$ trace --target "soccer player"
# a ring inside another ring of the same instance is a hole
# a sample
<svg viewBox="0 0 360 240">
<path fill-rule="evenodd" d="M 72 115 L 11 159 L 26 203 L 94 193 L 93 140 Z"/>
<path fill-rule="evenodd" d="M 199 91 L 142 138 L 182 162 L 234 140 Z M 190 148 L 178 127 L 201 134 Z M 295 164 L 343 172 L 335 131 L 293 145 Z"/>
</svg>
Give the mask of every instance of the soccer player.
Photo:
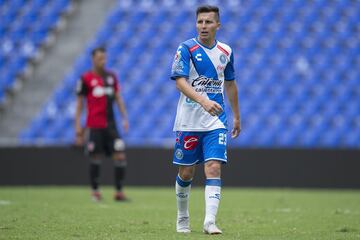
<svg viewBox="0 0 360 240">
<path fill-rule="evenodd" d="M 226 146 L 227 142 L 227 119 L 224 110 L 224 97 L 223 90 L 225 89 L 233 114 L 233 128 L 230 136 L 235 139 L 239 134 L 241 129 L 240 122 L 240 114 L 238 102 L 238 92 L 234 74 L 234 58 L 232 49 L 227 45 L 215 39 L 216 33 L 220 26 L 219 7 L 205 5 L 198 8 L 196 12 L 196 27 L 198 36 L 181 43 L 177 50 L 172 67 L 171 79 L 176 80 L 176 87 L 180 91 L 180 95 L 174 127 L 177 136 L 175 145 L 173 163 L 179 166 L 178 176 L 176 178 L 177 222 L 176 226 L 177 232 L 190 233 L 189 209 L 189 197 L 191 184 L 195 170 L 195 165 L 203 162 L 206 177 L 205 190 L 205 202 L 206 208 L 203 229 L 206 234 L 221 234 L 222 232 L 216 225 L 216 217 L 221 196 L 221 165 L 227 162 Z"/>
<path fill-rule="evenodd" d="M 90 178 L 92 190 L 92 197 L 94 201 L 101 201 L 101 196 L 99 186 L 100 166 L 103 159 L 107 157 L 111 156 L 114 161 L 115 175 L 115 183 L 116 191 L 114 199 L 118 201 L 127 200 L 122 190 L 126 167 L 125 145 L 117 130 L 113 110 L 113 103 L 116 103 L 122 115 L 122 123 L 124 131 L 128 132 L 128 126 L 127 113 L 123 99 L 119 91 L 118 81 L 116 75 L 105 68 L 106 62 L 106 52 L 105 48 L 99 47 L 92 50 L 92 70 L 85 72 L 79 81 L 77 87 L 77 97 L 75 121 L 76 139 L 76 145 L 83 145 L 85 142 L 85 151 L 90 159 Z M 87 110 L 86 131 L 81 125 L 81 115 L 83 107 L 83 98 L 86 99 Z"/>
</svg>

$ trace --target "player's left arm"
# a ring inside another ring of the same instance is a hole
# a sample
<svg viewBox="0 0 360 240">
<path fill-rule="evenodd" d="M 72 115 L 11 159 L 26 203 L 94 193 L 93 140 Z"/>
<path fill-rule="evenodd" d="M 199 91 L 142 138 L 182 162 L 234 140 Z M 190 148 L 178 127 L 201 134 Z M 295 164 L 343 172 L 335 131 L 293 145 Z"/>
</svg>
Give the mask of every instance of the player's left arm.
<svg viewBox="0 0 360 240">
<path fill-rule="evenodd" d="M 241 121 L 239 105 L 238 100 L 238 92 L 237 85 L 235 80 L 231 81 L 225 81 L 225 84 L 224 84 L 227 97 L 230 103 L 231 108 L 233 113 L 233 128 L 231 133 L 232 138 L 236 138 L 240 134 L 241 128 Z"/>
<path fill-rule="evenodd" d="M 125 132 L 127 132 L 129 128 L 128 117 L 124 99 L 123 98 L 120 89 L 120 85 L 117 77 L 116 74 L 112 73 L 112 77 L 115 79 L 114 86 L 115 96 L 114 94 L 116 106 L 117 105 L 122 117 L 122 126 Z"/>
<path fill-rule="evenodd" d="M 118 107 L 122 117 L 122 125 L 125 132 L 127 132 L 129 127 L 128 118 L 126 107 L 123 98 L 120 93 L 117 93 L 115 96 L 115 101 Z"/>
<path fill-rule="evenodd" d="M 238 90 L 237 85 L 235 79 L 234 58 L 234 54 L 231 51 L 230 59 L 224 71 L 225 82 L 224 85 L 227 97 L 228 97 L 233 114 L 233 128 L 231 134 L 232 134 L 232 138 L 236 138 L 240 133 L 241 129 L 241 123 L 239 106 L 238 99 Z"/>
</svg>

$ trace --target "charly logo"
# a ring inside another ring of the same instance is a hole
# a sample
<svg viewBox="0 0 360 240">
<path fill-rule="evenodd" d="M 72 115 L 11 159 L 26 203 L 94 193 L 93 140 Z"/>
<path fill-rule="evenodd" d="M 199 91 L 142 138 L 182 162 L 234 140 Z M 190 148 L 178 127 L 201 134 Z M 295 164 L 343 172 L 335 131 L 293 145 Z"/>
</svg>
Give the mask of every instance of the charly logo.
<svg viewBox="0 0 360 240">
<path fill-rule="evenodd" d="M 179 194 L 175 194 L 180 198 L 187 198 L 188 196 L 188 194 L 184 193 L 177 193 Z"/>
<path fill-rule="evenodd" d="M 184 149 L 187 150 L 193 150 L 197 145 L 199 140 L 197 136 L 188 136 L 184 137 Z"/>
<path fill-rule="evenodd" d="M 183 153 L 181 149 L 177 149 L 175 153 L 176 158 L 180 160 L 183 159 Z"/>
<path fill-rule="evenodd" d="M 214 194 L 213 196 L 209 196 L 209 198 L 214 199 L 216 199 L 220 200 L 220 194 Z"/>
<path fill-rule="evenodd" d="M 226 56 L 223 54 L 221 54 L 219 58 L 221 63 L 224 64 L 226 63 Z"/>
<path fill-rule="evenodd" d="M 201 60 L 202 62 L 202 54 L 201 53 L 197 53 L 195 56 L 195 59 L 200 62 Z"/>
</svg>

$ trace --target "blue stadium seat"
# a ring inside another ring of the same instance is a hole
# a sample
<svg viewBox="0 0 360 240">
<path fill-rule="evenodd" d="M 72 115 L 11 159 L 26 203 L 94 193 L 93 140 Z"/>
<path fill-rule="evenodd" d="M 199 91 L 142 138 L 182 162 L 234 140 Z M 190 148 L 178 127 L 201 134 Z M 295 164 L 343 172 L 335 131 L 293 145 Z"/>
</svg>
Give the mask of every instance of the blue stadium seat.
<svg viewBox="0 0 360 240">
<path fill-rule="evenodd" d="M 221 2 L 221 20 L 223 24 L 218 36 L 232 47 L 235 53 L 235 62 L 242 116 L 242 135 L 237 139 L 228 141 L 231 146 L 288 147 L 360 147 L 360 121 L 358 117 L 360 112 L 360 101 L 358 56 L 359 54 L 356 30 L 360 17 L 360 5 L 353 1 L 329 1 L 325 0 L 309 1 L 294 0 L 294 1 L 229 0 Z M 52 142 L 56 141 L 69 143 L 74 140 L 73 129 L 75 96 L 74 91 L 76 83 L 81 73 L 90 67 L 89 53 L 93 47 L 103 44 L 108 48 L 108 64 L 119 76 L 121 83 L 121 89 L 128 107 L 131 130 L 124 138 L 131 145 L 156 145 L 173 144 L 172 126 L 175 115 L 178 94 L 174 82 L 169 79 L 172 59 L 179 43 L 195 35 L 194 8 L 203 1 L 164 1 L 160 0 L 148 1 L 120 1 L 109 13 L 104 24 L 82 55 L 75 61 L 73 69 L 55 91 L 51 100 L 51 112 L 47 104 L 38 117 L 45 124 L 46 134 L 34 133 L 40 129 L 35 125 L 29 125 L 28 135 L 34 139 L 40 136 Z M 36 35 L 32 44 L 43 41 L 42 28 L 34 27 L 29 36 Z M 46 13 L 57 11 L 52 6 L 66 4 L 65 0 L 52 2 L 46 5 Z M 17 11 L 4 14 L 4 21 L 10 21 L 8 16 L 16 16 Z M 27 18 L 37 21 L 40 17 L 34 13 L 28 14 Z M 8 54 L 12 46 L 8 43 L 8 47 L 2 50 L 4 57 Z M 56 22 L 56 14 L 49 17 L 50 24 Z M 38 7 L 42 0 L 34 0 L 30 2 Z M 116 110 L 116 119 L 120 121 L 120 115 Z M 54 118 L 54 113 L 63 117 Z M 233 121 L 230 113 L 229 122 Z M 176 5 L 177 11 L 171 9 Z"/>
<path fill-rule="evenodd" d="M 5 96 L 4 92 L 11 89 L 15 82 L 15 78 L 22 74 L 28 62 L 35 57 L 39 47 L 43 44 L 50 31 L 54 28 L 61 14 L 70 4 L 69 0 L 50 1 L 42 0 L 12 0 L 10 1 L 0 1 L 0 70 L 2 74 L 0 85 L 3 100 Z"/>
</svg>

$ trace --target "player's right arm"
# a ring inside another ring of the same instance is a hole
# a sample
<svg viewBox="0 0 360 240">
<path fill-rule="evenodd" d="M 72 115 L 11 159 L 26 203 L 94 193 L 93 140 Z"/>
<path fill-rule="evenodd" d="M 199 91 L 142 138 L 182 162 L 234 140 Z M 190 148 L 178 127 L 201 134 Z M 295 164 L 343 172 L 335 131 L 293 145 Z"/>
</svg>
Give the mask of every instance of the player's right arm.
<svg viewBox="0 0 360 240">
<path fill-rule="evenodd" d="M 171 79 L 176 80 L 176 88 L 180 91 L 186 96 L 196 102 L 200 104 L 207 112 L 213 116 L 219 115 L 223 110 L 217 102 L 210 100 L 199 94 L 188 84 L 187 79 L 189 77 L 190 65 L 190 60 L 191 56 L 189 50 L 187 46 L 182 43 L 178 48 L 173 61 L 172 68 Z"/>
<path fill-rule="evenodd" d="M 83 78 L 82 78 L 78 81 L 77 85 L 76 90 L 77 97 L 76 98 L 75 120 L 75 141 L 76 145 L 83 145 L 84 141 L 84 129 L 81 124 L 81 118 L 83 107 L 83 98 L 86 92 L 85 83 L 84 85 Z"/>
<path fill-rule="evenodd" d="M 177 78 L 176 79 L 176 85 L 177 89 L 183 93 L 186 96 L 196 102 L 200 104 L 207 112 L 213 116 L 220 115 L 223 110 L 221 106 L 216 102 L 208 99 L 197 93 L 196 92 L 188 83 L 185 77 L 179 77 Z"/>
<path fill-rule="evenodd" d="M 77 96 L 76 101 L 76 105 L 75 120 L 75 124 L 76 138 L 78 141 L 78 138 L 82 136 L 83 132 L 83 129 L 81 125 L 81 117 L 83 106 L 83 101 L 82 96 Z"/>
</svg>

